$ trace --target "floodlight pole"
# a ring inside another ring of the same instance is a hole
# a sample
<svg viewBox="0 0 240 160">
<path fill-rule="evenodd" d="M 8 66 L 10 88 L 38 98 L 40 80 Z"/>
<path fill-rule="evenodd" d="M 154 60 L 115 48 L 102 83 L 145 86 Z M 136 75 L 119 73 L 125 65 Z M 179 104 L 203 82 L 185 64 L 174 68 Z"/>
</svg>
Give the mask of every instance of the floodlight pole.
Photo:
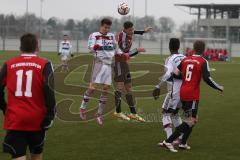
<svg viewBox="0 0 240 160">
<path fill-rule="evenodd" d="M 135 26 L 136 23 L 135 22 L 135 0 L 132 0 L 132 20 Z"/>
<path fill-rule="evenodd" d="M 145 18 L 147 16 L 148 6 L 148 0 L 145 0 Z"/>
<path fill-rule="evenodd" d="M 43 6 L 43 1 L 45 0 L 40 0 L 40 13 L 39 26 L 39 51 L 41 51 L 42 41 L 42 20 Z"/>
<path fill-rule="evenodd" d="M 28 13 L 29 15 L 28 6 L 29 5 L 28 0 L 26 0 L 26 13 L 25 17 L 26 15 L 25 20 L 26 18 L 25 27 L 25 32 L 28 32 Z"/>
<path fill-rule="evenodd" d="M 228 9 L 227 14 L 227 18 L 226 33 L 227 45 L 227 49 L 230 54 L 229 57 L 229 58 L 231 62 L 232 54 L 232 48 L 231 50 L 232 46 L 230 36 L 230 14 Z"/>
</svg>

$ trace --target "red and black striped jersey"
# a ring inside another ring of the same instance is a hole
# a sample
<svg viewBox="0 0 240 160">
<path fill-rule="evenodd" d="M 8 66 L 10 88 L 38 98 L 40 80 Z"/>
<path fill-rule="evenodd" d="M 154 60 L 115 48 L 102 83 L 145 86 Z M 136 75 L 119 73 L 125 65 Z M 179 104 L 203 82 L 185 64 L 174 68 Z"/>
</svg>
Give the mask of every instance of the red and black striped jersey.
<svg viewBox="0 0 240 160">
<path fill-rule="evenodd" d="M 118 37 L 118 45 L 119 49 L 118 54 L 127 53 L 129 53 L 131 49 L 132 45 L 133 37 L 133 35 L 127 35 L 124 31 L 120 31 L 122 32 L 119 32 Z M 140 35 L 144 34 L 144 31 L 134 31 L 134 34 L 140 34 Z"/>
</svg>

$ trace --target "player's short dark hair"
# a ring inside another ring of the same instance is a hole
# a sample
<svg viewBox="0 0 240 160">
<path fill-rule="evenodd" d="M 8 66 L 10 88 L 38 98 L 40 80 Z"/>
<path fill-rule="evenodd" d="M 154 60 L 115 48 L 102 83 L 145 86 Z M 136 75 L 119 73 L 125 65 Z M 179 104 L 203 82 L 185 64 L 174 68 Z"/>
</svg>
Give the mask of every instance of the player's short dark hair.
<svg viewBox="0 0 240 160">
<path fill-rule="evenodd" d="M 112 26 L 110 25 L 112 25 L 112 21 L 111 20 L 107 18 L 103 18 L 101 21 L 101 26 L 106 25 Z"/>
<path fill-rule="evenodd" d="M 194 43 L 193 47 L 195 52 L 198 54 L 203 54 L 203 53 L 205 50 L 205 42 L 200 40 L 199 40 L 195 42 Z"/>
<path fill-rule="evenodd" d="M 169 42 L 169 47 L 170 51 L 178 51 L 180 47 L 180 40 L 177 38 L 171 38 Z"/>
<path fill-rule="evenodd" d="M 31 33 L 27 33 L 23 35 L 22 35 L 20 39 L 20 50 L 23 52 L 28 53 L 32 53 L 36 51 L 38 47 L 38 40 L 36 35 Z"/>
<path fill-rule="evenodd" d="M 133 27 L 133 23 L 130 21 L 126 21 L 123 26 L 125 28 L 123 29 L 128 29 Z"/>
</svg>

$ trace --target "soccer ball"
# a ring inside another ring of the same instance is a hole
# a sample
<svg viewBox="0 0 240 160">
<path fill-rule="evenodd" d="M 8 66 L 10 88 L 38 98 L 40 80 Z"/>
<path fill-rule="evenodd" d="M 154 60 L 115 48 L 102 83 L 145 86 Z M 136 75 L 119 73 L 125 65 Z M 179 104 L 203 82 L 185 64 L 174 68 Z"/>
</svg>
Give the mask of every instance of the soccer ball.
<svg viewBox="0 0 240 160">
<path fill-rule="evenodd" d="M 121 15 L 126 15 L 130 12 L 130 8 L 128 6 L 125 2 L 121 2 L 118 6 L 118 13 Z"/>
</svg>

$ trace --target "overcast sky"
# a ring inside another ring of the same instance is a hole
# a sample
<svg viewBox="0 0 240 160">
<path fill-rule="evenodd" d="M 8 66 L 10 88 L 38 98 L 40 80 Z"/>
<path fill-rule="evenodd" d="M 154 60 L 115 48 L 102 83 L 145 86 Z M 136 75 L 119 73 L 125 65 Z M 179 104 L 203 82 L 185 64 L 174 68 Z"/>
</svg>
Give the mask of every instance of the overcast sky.
<svg viewBox="0 0 240 160">
<path fill-rule="evenodd" d="M 109 16 L 120 17 L 117 12 L 116 9 L 119 2 L 124 2 L 128 3 L 132 10 L 130 14 L 132 14 L 133 9 L 132 5 L 134 0 L 44 0 L 43 9 L 43 18 L 49 18 L 53 16 L 63 19 L 74 18 L 72 19 L 80 20 L 84 18 L 90 18 L 100 16 Z M 148 15 L 154 16 L 158 18 L 162 16 L 167 16 L 171 17 L 176 21 L 178 25 L 183 23 L 185 21 L 189 21 L 192 19 L 197 18 L 189 15 L 180 9 L 185 9 L 187 8 L 178 8 L 173 5 L 176 3 L 240 3 L 240 0 L 148 0 Z M 26 10 L 26 0 L 0 0 L 0 13 L 10 14 L 11 13 L 18 15 L 24 14 Z M 145 5 L 145 0 L 135 0 L 135 16 L 145 16 L 145 11 L 144 7 Z M 29 0 L 29 12 L 34 12 L 38 17 L 40 14 L 40 0 Z"/>
</svg>

